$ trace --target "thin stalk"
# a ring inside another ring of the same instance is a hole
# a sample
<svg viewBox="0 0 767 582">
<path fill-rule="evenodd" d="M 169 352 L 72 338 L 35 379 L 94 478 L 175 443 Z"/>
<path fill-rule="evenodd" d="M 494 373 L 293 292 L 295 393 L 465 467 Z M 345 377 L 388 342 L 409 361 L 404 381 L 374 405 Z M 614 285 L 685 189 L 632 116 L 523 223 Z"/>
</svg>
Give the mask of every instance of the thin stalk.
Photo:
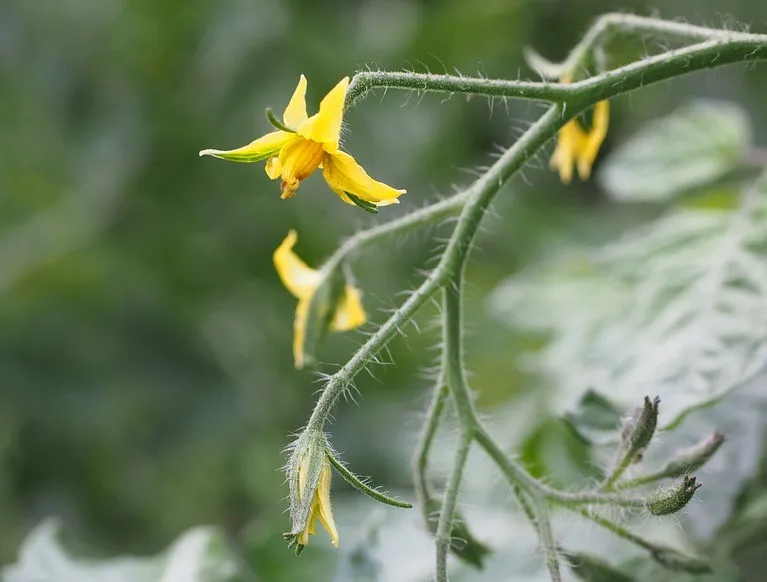
<svg viewBox="0 0 767 582">
<path fill-rule="evenodd" d="M 544 499 L 538 498 L 533 498 L 532 508 L 536 521 L 537 529 L 544 553 L 546 566 L 549 572 L 552 582 L 561 582 L 561 576 L 558 551 L 556 541 L 551 526 L 551 522 L 547 505 Z"/>
<path fill-rule="evenodd" d="M 462 430 L 459 444 L 456 450 L 453 465 L 444 494 L 436 535 L 436 573 L 437 582 L 447 582 L 447 559 L 449 551 L 453 521 L 457 506 L 457 501 L 464 469 L 467 461 L 472 441 L 471 433 Z"/>
</svg>

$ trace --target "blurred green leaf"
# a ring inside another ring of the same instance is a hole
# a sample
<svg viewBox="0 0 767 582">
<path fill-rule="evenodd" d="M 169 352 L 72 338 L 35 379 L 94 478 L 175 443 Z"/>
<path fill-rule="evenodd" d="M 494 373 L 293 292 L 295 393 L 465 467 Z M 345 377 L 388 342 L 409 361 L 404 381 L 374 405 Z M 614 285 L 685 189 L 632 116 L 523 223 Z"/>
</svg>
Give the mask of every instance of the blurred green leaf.
<svg viewBox="0 0 767 582">
<path fill-rule="evenodd" d="M 635 579 L 614 567 L 604 560 L 590 554 L 579 552 L 566 552 L 564 555 L 570 564 L 573 571 L 577 577 L 585 582 L 634 582 Z"/>
<path fill-rule="evenodd" d="M 621 201 L 657 201 L 669 199 L 676 194 L 694 187 L 706 185 L 734 168 L 741 161 L 752 140 L 748 118 L 739 106 L 725 102 L 697 101 L 650 123 L 611 154 L 602 167 L 598 177 L 602 186 L 613 199 Z"/>
<path fill-rule="evenodd" d="M 740 202 L 734 210 L 679 209 L 591 254 L 589 262 L 573 271 L 573 260 L 560 260 L 510 278 L 490 296 L 490 310 L 512 326 L 543 329 L 552 335 L 550 342 L 534 359 L 535 366 L 557 386 L 557 406 L 570 411 L 588 388 L 629 409 L 645 395 L 660 395 L 662 424 L 668 427 L 696 408 L 707 406 L 754 377 L 767 363 L 767 323 L 763 298 L 767 292 L 767 177 L 763 177 L 734 195 Z"/>
<path fill-rule="evenodd" d="M 565 420 L 569 426 L 581 440 L 591 444 L 605 444 L 618 441 L 618 433 L 621 421 L 621 414 L 610 400 L 591 390 L 587 390 L 574 409 L 569 411 L 565 415 Z"/>
<path fill-rule="evenodd" d="M 73 557 L 63 545 L 59 523 L 53 520 L 48 520 L 35 527 L 20 547 L 18 563 L 3 568 L 3 582 L 135 582 L 243 582 L 256 579 L 245 573 L 241 564 L 229 548 L 224 536 L 218 529 L 210 527 L 194 527 L 183 534 L 168 548 L 156 557 L 120 557 L 109 559 L 100 559 Z"/>
</svg>

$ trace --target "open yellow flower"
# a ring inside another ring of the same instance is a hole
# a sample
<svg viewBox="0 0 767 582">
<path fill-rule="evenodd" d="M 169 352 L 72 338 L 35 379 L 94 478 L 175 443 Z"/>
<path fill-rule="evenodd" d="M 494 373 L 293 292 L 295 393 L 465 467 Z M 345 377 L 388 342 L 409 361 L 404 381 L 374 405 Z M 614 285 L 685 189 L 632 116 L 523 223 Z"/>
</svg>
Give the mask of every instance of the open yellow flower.
<svg viewBox="0 0 767 582">
<path fill-rule="evenodd" d="M 313 296 L 323 281 L 323 275 L 320 271 L 310 268 L 292 251 L 298 236 L 292 229 L 274 253 L 273 258 L 276 270 L 283 284 L 298 300 L 294 322 L 294 333 L 293 350 L 296 369 L 302 368 L 304 363 L 304 347 L 309 310 Z M 345 331 L 353 329 L 365 323 L 366 317 L 362 304 L 360 291 L 347 283 L 342 293 L 331 320 L 330 329 L 336 331 Z"/>
<path fill-rule="evenodd" d="M 318 484 L 313 493 L 313 497 L 306 525 L 298 535 L 296 541 L 300 547 L 308 545 L 310 535 L 315 535 L 315 526 L 317 518 L 330 536 L 333 546 L 339 548 L 339 535 L 334 520 L 330 501 L 331 469 L 327 456 L 323 462 Z M 299 465 L 298 476 L 298 488 L 299 500 L 302 500 L 305 493 L 309 463 L 308 457 L 304 457 Z"/>
<path fill-rule="evenodd" d="M 289 198 L 294 196 L 301 182 L 317 169 L 322 168 L 324 178 L 330 187 L 344 202 L 355 205 L 354 198 L 374 206 L 384 206 L 398 203 L 398 197 L 407 191 L 393 188 L 370 177 L 351 155 L 340 150 L 339 142 L 344 109 L 344 103 L 349 81 L 348 76 L 341 80 L 322 100 L 317 114 L 308 118 L 305 99 L 307 79 L 301 75 L 298 85 L 283 115 L 283 128 L 269 133 L 245 146 L 231 150 L 205 149 L 199 155 L 209 155 L 236 162 L 252 162 L 267 160 L 265 171 L 271 179 L 281 178 L 281 198 Z"/>
<path fill-rule="evenodd" d="M 557 169 L 562 183 L 568 183 L 572 180 L 573 168 L 577 165 L 578 174 L 582 180 L 588 179 L 594 162 L 607 133 L 609 122 L 609 101 L 604 100 L 597 103 L 594 108 L 591 130 L 585 131 L 581 126 L 577 119 L 572 119 L 559 130 L 557 138 L 557 144 L 550 161 L 551 169 Z M 562 78 L 563 83 L 571 83 L 571 76 L 567 75 Z"/>
</svg>

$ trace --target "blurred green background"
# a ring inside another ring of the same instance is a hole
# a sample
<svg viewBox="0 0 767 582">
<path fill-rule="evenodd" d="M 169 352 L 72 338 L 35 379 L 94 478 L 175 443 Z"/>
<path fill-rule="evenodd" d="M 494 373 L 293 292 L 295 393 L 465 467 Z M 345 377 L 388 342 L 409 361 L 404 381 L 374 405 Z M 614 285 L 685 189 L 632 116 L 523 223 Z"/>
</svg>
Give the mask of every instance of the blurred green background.
<svg viewBox="0 0 767 582">
<path fill-rule="evenodd" d="M 309 264 L 318 265 L 349 233 L 421 206 L 471 181 L 474 168 L 490 163 L 498 145 L 508 146 L 542 108 L 535 104 L 389 92 L 373 94 L 348 114 L 345 147 L 377 178 L 409 191 L 400 204 L 375 217 L 341 203 L 317 176 L 305 182 L 295 199 L 283 201 L 259 164 L 241 165 L 196 156 L 201 148 L 239 146 L 268 130 L 264 108 L 283 109 L 301 73 L 309 78 L 309 111 L 340 78 L 365 67 L 536 79 L 521 58 L 528 44 L 550 59 L 561 59 L 597 15 L 615 9 L 650 15 L 658 2 L 466 0 L 369 0 L 365 1 L 193 0 L 183 2 L 136 0 L 5 0 L 0 7 L 0 560 L 10 562 L 27 531 L 46 515 L 61 516 L 68 532 L 106 553 L 155 553 L 192 524 L 221 524 L 256 558 L 255 571 L 267 581 L 295 566 L 279 535 L 288 528 L 281 467 L 289 435 L 307 420 L 318 386 L 312 370 L 294 371 L 290 348 L 295 299 L 280 285 L 270 256 L 291 227 L 299 232 L 297 251 Z M 563 187 L 547 168 L 549 148 L 498 200 L 470 267 L 468 350 L 480 404 L 488 412 L 535 398 L 535 388 L 510 358 L 519 341 L 485 315 L 484 298 L 503 277 L 534 261 L 557 240 L 598 240 L 646 216 L 647 209 L 610 207 L 594 181 Z M 429 308 L 391 346 L 392 362 L 358 379 L 359 405 L 341 404 L 332 431 L 333 442 L 353 468 L 387 488 L 411 497 L 408 462 L 428 383 L 423 376 L 436 357 L 435 309 Z M 763 68 L 736 67 L 695 75 L 616 100 L 605 152 L 644 123 L 697 96 L 717 97 L 740 103 L 752 117 L 757 143 L 765 141 L 767 74 Z M 416 233 L 375 250 L 354 268 L 373 325 L 421 280 L 417 273 L 434 255 L 441 230 Z M 767 27 L 767 4 L 742 0 L 667 0 L 660 15 L 707 25 Z M 565 451 L 542 406 L 531 406 L 523 452 L 530 465 L 546 472 L 546 458 L 566 484 L 583 477 L 577 451 Z M 321 355 L 327 372 L 346 359 L 365 336 L 357 332 L 331 337 Z M 626 47 L 626 54 L 655 50 L 662 44 L 647 39 Z M 752 556 L 751 570 L 765 567 L 764 557 Z M 339 483 L 335 499 L 353 495 Z M 323 533 L 306 552 L 327 544 Z"/>
</svg>

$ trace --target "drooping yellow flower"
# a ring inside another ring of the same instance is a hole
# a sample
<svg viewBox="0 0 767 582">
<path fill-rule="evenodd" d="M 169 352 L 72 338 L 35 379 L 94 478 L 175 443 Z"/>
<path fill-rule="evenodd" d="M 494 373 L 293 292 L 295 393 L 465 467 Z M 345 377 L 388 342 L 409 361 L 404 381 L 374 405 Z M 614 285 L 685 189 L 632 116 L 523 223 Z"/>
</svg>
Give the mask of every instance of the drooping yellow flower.
<svg viewBox="0 0 767 582">
<path fill-rule="evenodd" d="M 312 297 L 322 282 L 324 276 L 320 271 L 310 268 L 292 251 L 298 236 L 292 229 L 273 255 L 274 264 L 282 283 L 298 300 L 294 322 L 294 331 L 293 350 L 296 369 L 302 368 L 304 363 L 304 347 L 307 323 Z M 347 283 L 342 293 L 330 323 L 330 329 L 336 331 L 345 331 L 353 329 L 365 323 L 366 317 L 362 304 L 360 291 Z"/>
<path fill-rule="evenodd" d="M 317 486 L 313 493 L 313 497 L 306 525 L 296 538 L 298 546 L 308 546 L 309 535 L 315 535 L 315 525 L 317 518 L 330 536 L 333 546 L 339 548 L 339 535 L 334 520 L 330 501 L 331 467 L 327 457 L 325 457 Z M 299 466 L 298 477 L 298 488 L 299 500 L 303 499 L 305 493 L 309 464 L 308 456 L 303 458 Z"/>
<path fill-rule="evenodd" d="M 308 118 L 305 99 L 307 79 L 301 75 L 298 85 L 283 115 L 284 128 L 267 134 L 245 146 L 231 150 L 205 149 L 199 155 L 209 155 L 230 161 L 251 162 L 266 160 L 266 172 L 270 179 L 281 178 L 281 198 L 289 198 L 294 196 L 301 182 L 317 169 L 322 168 L 324 178 L 332 190 L 345 202 L 353 204 L 353 197 L 376 206 L 384 206 L 398 203 L 398 197 L 407 191 L 393 188 L 371 178 L 352 156 L 340 150 L 339 141 L 344 109 L 344 103 L 349 81 L 348 76 L 341 80 L 322 100 L 317 114 Z"/>
<path fill-rule="evenodd" d="M 594 161 L 607 134 L 609 122 L 609 101 L 604 100 L 597 103 L 594 108 L 591 128 L 588 132 L 583 129 L 577 119 L 572 119 L 559 130 L 556 147 L 550 161 L 550 168 L 558 170 L 560 178 L 563 183 L 569 183 L 572 178 L 574 165 L 576 166 L 580 179 L 585 180 L 589 178 Z M 571 75 L 567 75 L 562 78 L 562 83 L 570 83 Z"/>
</svg>

